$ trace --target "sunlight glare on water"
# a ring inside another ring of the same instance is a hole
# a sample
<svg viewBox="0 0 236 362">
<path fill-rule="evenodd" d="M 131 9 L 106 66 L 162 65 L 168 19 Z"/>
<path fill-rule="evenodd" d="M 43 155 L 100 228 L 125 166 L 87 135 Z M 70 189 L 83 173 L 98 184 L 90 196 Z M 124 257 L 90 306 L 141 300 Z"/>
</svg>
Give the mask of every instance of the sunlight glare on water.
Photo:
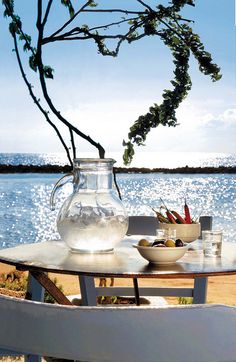
<svg viewBox="0 0 236 362">
<path fill-rule="evenodd" d="M 189 205 L 192 217 L 197 218 L 202 215 L 213 215 L 213 228 L 223 228 L 226 240 L 236 239 L 236 229 L 234 221 L 236 217 L 236 181 L 234 175 L 190 175 L 150 174 L 148 175 L 123 175 L 120 183 L 122 190 L 123 200 L 130 215 L 149 215 L 153 214 L 150 206 L 157 209 L 161 206 L 161 197 L 170 210 L 175 210 L 183 215 L 183 211 L 185 196 Z"/>
<path fill-rule="evenodd" d="M 236 180 L 233 174 L 182 175 L 178 174 L 118 174 L 117 179 L 122 195 L 123 201 L 129 215 L 154 215 L 151 207 L 158 208 L 161 204 L 160 198 L 162 198 L 168 207 L 182 214 L 185 196 L 189 205 L 192 216 L 213 215 L 213 228 L 223 228 L 225 240 L 230 240 L 236 242 L 236 228 L 235 224 L 236 214 Z M 42 240 L 51 240 L 59 237 L 56 228 L 56 217 L 62 203 L 72 190 L 72 185 L 67 183 L 57 194 L 57 206 L 55 211 L 51 211 L 49 205 L 50 195 L 55 182 L 62 176 L 57 174 L 53 175 L 39 174 L 13 174 L 11 175 L 0 175 L 0 247 L 8 247 L 23 243 L 38 242 Z"/>
</svg>

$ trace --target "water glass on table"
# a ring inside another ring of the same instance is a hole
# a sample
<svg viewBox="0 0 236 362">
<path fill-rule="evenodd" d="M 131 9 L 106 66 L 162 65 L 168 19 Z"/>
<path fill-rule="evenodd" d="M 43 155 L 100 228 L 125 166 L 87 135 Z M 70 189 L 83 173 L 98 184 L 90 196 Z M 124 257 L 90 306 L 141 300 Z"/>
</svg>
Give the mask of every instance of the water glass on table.
<svg viewBox="0 0 236 362">
<path fill-rule="evenodd" d="M 156 240 L 160 241 L 162 240 L 166 241 L 165 240 L 171 239 L 175 241 L 176 239 L 176 230 L 174 229 L 157 229 L 156 232 Z"/>
<path fill-rule="evenodd" d="M 206 230 L 208 231 L 203 231 L 202 234 L 203 252 L 205 257 L 221 257 L 222 247 L 223 234 L 222 230 Z"/>
</svg>

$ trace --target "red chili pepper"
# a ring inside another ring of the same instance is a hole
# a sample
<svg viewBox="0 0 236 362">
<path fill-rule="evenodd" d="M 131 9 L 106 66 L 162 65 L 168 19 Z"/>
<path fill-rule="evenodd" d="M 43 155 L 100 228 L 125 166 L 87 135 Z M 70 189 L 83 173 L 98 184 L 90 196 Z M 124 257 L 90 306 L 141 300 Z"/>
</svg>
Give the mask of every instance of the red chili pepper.
<svg viewBox="0 0 236 362">
<path fill-rule="evenodd" d="M 186 202 L 186 199 L 185 202 L 184 208 L 185 216 L 185 220 L 187 224 L 191 224 L 192 222 L 190 214 L 189 208 Z"/>
<path fill-rule="evenodd" d="M 176 216 L 177 221 L 178 219 L 181 224 L 186 224 L 186 222 L 182 216 L 181 218 L 181 214 L 180 216 L 176 211 L 171 211 L 171 212 L 174 216 L 175 218 Z"/>
<path fill-rule="evenodd" d="M 159 212 L 152 208 L 152 209 L 156 214 L 158 221 L 162 223 L 169 223 L 169 219 L 164 216 L 161 212 Z"/>
<path fill-rule="evenodd" d="M 167 210 L 166 213 L 167 216 L 170 222 L 174 224 L 178 224 L 177 223 L 174 217 L 171 213 L 171 212 Z"/>
<path fill-rule="evenodd" d="M 178 224 L 177 223 L 174 217 L 169 210 L 165 204 L 162 198 L 160 198 L 162 203 L 163 203 L 164 206 L 166 210 L 166 214 L 168 219 L 170 223 L 174 224 Z"/>
</svg>

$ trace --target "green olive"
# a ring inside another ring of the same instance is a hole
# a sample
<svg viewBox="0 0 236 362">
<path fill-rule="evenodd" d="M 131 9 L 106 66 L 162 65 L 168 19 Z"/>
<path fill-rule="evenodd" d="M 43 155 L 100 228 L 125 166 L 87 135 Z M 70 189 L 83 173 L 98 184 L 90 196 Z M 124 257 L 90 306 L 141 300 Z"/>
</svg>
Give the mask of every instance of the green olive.
<svg viewBox="0 0 236 362">
<path fill-rule="evenodd" d="M 150 246 L 150 244 L 148 240 L 144 239 L 140 239 L 138 243 L 139 246 Z"/>
<path fill-rule="evenodd" d="M 175 241 L 171 239 L 168 239 L 168 241 L 167 239 L 165 243 L 166 247 L 175 247 L 176 245 L 175 246 Z"/>
</svg>

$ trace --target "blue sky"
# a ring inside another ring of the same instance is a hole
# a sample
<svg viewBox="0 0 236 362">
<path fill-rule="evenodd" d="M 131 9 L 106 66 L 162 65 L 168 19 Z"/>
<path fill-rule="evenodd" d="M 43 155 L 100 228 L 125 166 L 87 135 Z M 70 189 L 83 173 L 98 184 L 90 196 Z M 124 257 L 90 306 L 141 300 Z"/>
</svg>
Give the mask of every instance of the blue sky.
<svg viewBox="0 0 236 362">
<path fill-rule="evenodd" d="M 50 48 L 45 48 L 45 63 L 51 65 L 55 70 L 55 79 L 49 82 L 49 88 L 53 100 L 61 112 L 84 132 L 102 144 L 108 152 L 123 152 L 122 140 L 126 138 L 129 128 L 140 114 L 145 114 L 153 103 L 161 101 L 162 90 L 169 87 L 172 76 L 172 60 L 168 49 L 163 46 L 158 39 L 149 38 L 132 45 L 124 45 L 117 59 L 99 56 L 93 43 L 81 44 L 71 43 L 55 44 Z M 190 70 L 193 86 L 188 97 L 180 107 L 177 113 L 180 126 L 173 128 L 157 127 L 148 137 L 145 147 L 138 151 L 159 152 L 235 152 L 236 120 L 236 45 L 235 0 L 197 0 L 196 8 L 190 7 L 183 14 L 195 20 L 194 29 L 201 37 L 208 51 L 213 55 L 213 59 L 222 69 L 223 79 L 213 84 L 209 77 L 203 75 L 199 72 L 197 63 L 192 58 Z M 7 30 L 7 21 L 1 17 L 0 22 L 0 86 L 0 120 L 1 124 L 0 143 L 0 152 L 58 152 L 62 151 L 59 141 L 53 131 L 33 104 L 19 73 L 15 56 L 11 50 L 13 46 L 11 37 Z M 33 23 L 36 1 L 16 0 L 16 5 L 20 4 L 19 12 L 26 26 L 29 30 Z M 55 7 L 50 25 L 50 29 L 62 21 L 63 8 L 59 16 Z M 79 140 L 78 145 L 81 151 L 86 152 L 93 150 L 89 145 Z M 34 80 L 35 75 L 31 74 L 29 79 Z M 148 3 L 162 3 L 152 0 Z M 128 2 L 119 0 L 119 4 Z M 102 0 L 105 4 L 109 0 Z"/>
</svg>

